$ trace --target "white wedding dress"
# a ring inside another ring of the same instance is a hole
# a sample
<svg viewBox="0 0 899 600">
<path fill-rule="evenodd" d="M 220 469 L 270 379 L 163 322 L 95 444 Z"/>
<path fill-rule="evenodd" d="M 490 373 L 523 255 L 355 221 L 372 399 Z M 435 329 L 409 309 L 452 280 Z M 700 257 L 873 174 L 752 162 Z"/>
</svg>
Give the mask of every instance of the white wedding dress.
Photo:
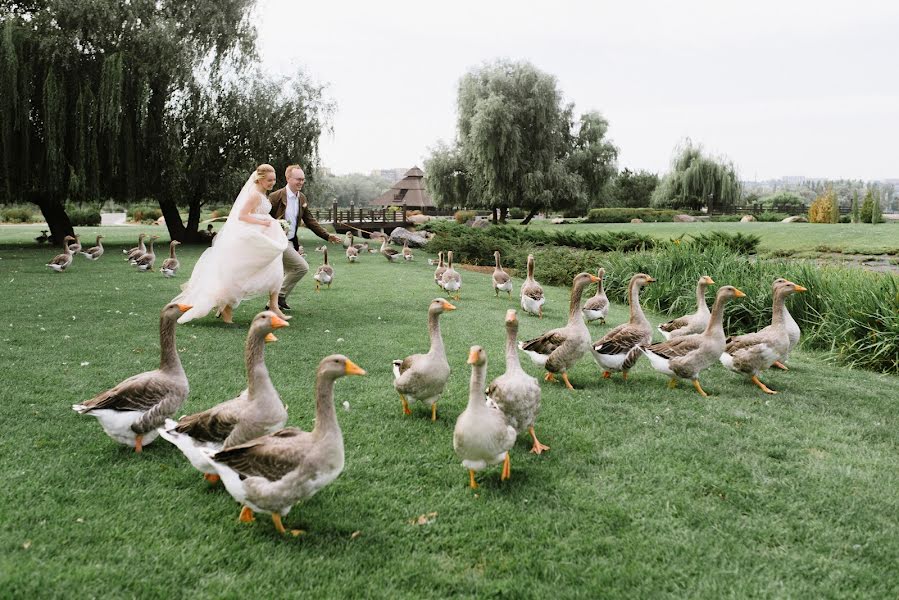
<svg viewBox="0 0 899 600">
<path fill-rule="evenodd" d="M 280 289 L 284 277 L 282 256 L 289 243 L 281 225 L 268 214 L 272 207 L 266 196 L 255 189 L 254 176 L 251 175 L 238 197 L 225 224 L 214 239 L 214 245 L 205 251 L 195 265 L 189 281 L 182 286 L 182 293 L 171 301 L 193 306 L 178 319 L 178 323 L 185 323 L 204 316 L 214 308 L 220 311 L 228 305 L 235 309 L 243 300 L 262 295 L 266 296 Z M 253 217 L 270 221 L 267 227 L 238 220 L 241 210 L 247 203 L 256 203 L 251 212 Z"/>
</svg>

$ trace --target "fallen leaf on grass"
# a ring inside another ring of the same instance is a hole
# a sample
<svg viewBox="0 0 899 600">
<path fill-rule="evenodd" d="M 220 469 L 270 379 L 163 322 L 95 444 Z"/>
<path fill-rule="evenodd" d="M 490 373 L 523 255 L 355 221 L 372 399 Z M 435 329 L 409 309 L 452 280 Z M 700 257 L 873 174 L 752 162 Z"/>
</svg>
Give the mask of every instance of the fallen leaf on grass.
<svg viewBox="0 0 899 600">
<path fill-rule="evenodd" d="M 31 547 L 32 543 L 30 540 L 26 540 L 22 545 L 23 550 L 27 550 Z"/>
<path fill-rule="evenodd" d="M 79 518 L 76 519 L 76 522 L 80 523 L 84 523 L 84 519 L 79 517 Z"/>
<path fill-rule="evenodd" d="M 359 537 L 360 536 L 362 532 L 359 530 L 352 532 L 351 536 L 351 539 L 355 539 Z"/>
<path fill-rule="evenodd" d="M 430 512 L 425 514 L 420 515 L 417 517 L 410 520 L 410 524 L 415 525 L 426 525 L 431 523 L 436 519 L 438 512 Z"/>
</svg>

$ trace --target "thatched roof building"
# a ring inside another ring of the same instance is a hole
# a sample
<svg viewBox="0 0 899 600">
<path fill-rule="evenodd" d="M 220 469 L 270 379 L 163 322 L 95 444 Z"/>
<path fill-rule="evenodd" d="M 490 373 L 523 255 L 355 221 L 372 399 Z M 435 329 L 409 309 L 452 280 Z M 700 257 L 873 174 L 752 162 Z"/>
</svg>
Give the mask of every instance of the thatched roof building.
<svg viewBox="0 0 899 600">
<path fill-rule="evenodd" d="M 400 206 L 404 204 L 410 209 L 426 210 L 437 208 L 427 191 L 423 180 L 424 172 L 416 166 L 406 172 L 404 178 L 397 182 L 388 190 L 371 203 L 377 206 Z"/>
</svg>

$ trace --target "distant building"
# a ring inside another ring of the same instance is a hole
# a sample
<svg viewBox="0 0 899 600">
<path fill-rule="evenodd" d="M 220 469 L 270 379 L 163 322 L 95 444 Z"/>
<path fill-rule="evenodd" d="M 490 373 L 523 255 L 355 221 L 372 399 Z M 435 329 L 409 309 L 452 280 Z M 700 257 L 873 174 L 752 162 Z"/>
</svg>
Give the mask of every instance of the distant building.
<svg viewBox="0 0 899 600">
<path fill-rule="evenodd" d="M 405 204 L 407 208 L 420 210 L 424 212 L 437 208 L 427 191 L 423 181 L 424 172 L 416 166 L 401 175 L 401 179 L 383 194 L 370 203 L 376 206 L 400 206 Z"/>
</svg>

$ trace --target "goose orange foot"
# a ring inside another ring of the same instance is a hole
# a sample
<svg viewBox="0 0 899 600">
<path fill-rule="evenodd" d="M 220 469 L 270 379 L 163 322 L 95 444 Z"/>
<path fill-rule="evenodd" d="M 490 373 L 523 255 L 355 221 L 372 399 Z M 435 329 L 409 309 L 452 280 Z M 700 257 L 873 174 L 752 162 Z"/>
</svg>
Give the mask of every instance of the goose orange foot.
<svg viewBox="0 0 899 600">
<path fill-rule="evenodd" d="M 547 372 L 544 378 L 544 381 L 551 382 L 555 382 L 556 380 L 553 373 L 551 372 Z"/>
<path fill-rule="evenodd" d="M 567 372 L 563 372 L 562 374 L 562 378 L 566 386 L 569 390 L 573 390 L 575 389 L 568 379 Z"/>
<path fill-rule="evenodd" d="M 135 453 L 141 453 L 142 451 L 142 435 L 137 435 L 135 439 Z"/>
<path fill-rule="evenodd" d="M 287 533 L 287 531 L 283 525 L 280 513 L 272 513 L 272 520 L 276 529 L 279 533 L 283 535 Z M 289 533 L 295 537 L 301 535 L 305 533 L 305 531 L 298 529 L 292 529 Z"/>
<path fill-rule="evenodd" d="M 787 371 L 790 369 L 780 361 L 774 361 L 773 366 L 777 368 L 782 370 Z"/>
<path fill-rule="evenodd" d="M 470 484 L 469 484 L 471 489 L 476 489 L 479 487 L 476 481 L 475 480 L 474 474 L 474 470 L 469 469 L 470 480 Z"/>
<path fill-rule="evenodd" d="M 501 481 L 505 481 L 511 478 L 511 473 L 510 456 L 507 451 L 505 459 L 503 463 L 503 467 L 501 477 Z"/>
<path fill-rule="evenodd" d="M 698 379 L 694 379 L 693 382 L 694 388 L 704 397 L 708 397 L 708 394 L 704 391 L 699 382 Z"/>
<path fill-rule="evenodd" d="M 251 523 L 255 521 L 255 518 L 252 510 L 247 506 L 243 506 L 240 513 L 239 518 L 239 522 L 244 523 Z"/>
<path fill-rule="evenodd" d="M 779 392 L 769 389 L 764 383 L 759 380 L 757 376 L 753 376 L 751 379 L 753 383 L 754 383 L 767 394 L 775 395 Z"/>
<path fill-rule="evenodd" d="M 204 475 L 204 479 L 211 485 L 216 485 L 220 480 L 220 476 L 217 474 L 213 474 L 205 473 Z"/>
<path fill-rule="evenodd" d="M 610 371 L 604 371 L 602 376 L 604 379 L 608 379 L 611 378 L 612 375 Z"/>
<path fill-rule="evenodd" d="M 530 452 L 539 455 L 544 451 L 550 450 L 550 447 L 540 443 L 536 436 L 535 431 L 533 426 L 529 427 L 529 432 L 533 440 L 533 444 Z"/>
<path fill-rule="evenodd" d="M 436 402 L 434 402 L 431 407 L 431 419 L 432 421 L 436 421 L 437 415 L 437 406 Z"/>
<path fill-rule="evenodd" d="M 409 407 L 408 402 L 404 395 L 400 394 L 400 396 L 402 403 L 404 415 L 408 415 L 407 416 L 412 414 L 412 412 Z"/>
</svg>

